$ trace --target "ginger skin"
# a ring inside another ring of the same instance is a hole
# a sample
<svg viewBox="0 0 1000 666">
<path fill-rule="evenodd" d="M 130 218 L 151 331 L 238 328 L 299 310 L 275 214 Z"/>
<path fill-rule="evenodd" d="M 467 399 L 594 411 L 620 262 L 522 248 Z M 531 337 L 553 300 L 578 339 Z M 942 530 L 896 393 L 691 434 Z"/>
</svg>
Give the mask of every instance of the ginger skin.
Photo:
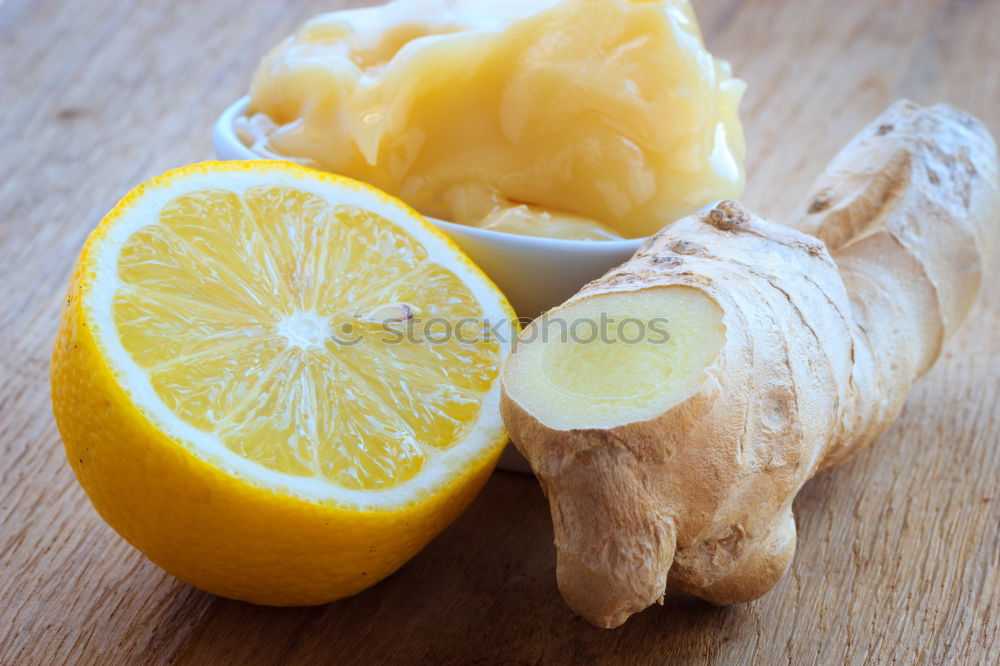
<svg viewBox="0 0 1000 666">
<path fill-rule="evenodd" d="M 558 586 L 571 608 L 597 626 L 614 628 L 664 596 L 667 584 L 718 605 L 748 602 L 766 593 L 784 574 L 794 553 L 796 533 L 791 501 L 815 473 L 840 463 L 884 432 L 898 415 L 915 379 L 926 372 L 975 300 L 1000 222 L 997 148 L 987 130 L 971 116 L 946 105 L 923 108 L 904 101 L 891 106 L 843 149 L 822 175 L 788 227 L 765 220 L 727 200 L 710 212 L 681 219 L 650 240 L 625 264 L 587 286 L 555 312 L 596 296 L 673 285 L 697 288 L 721 308 L 726 341 L 695 392 L 651 419 L 599 427 L 555 428 L 535 417 L 545 397 L 524 388 L 515 356 L 529 353 L 532 341 L 519 346 L 503 371 L 502 413 L 514 443 L 531 464 L 550 503 L 555 534 Z"/>
</svg>

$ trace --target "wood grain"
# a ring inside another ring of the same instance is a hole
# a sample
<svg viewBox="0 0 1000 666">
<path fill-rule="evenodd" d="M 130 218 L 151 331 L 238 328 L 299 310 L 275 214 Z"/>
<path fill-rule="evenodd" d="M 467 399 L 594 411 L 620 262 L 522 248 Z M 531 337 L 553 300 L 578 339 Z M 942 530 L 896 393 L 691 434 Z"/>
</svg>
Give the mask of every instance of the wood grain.
<svg viewBox="0 0 1000 666">
<path fill-rule="evenodd" d="M 266 49 L 307 17 L 341 3 L 326 1 L 229 0 L 144 2 L 7 0 L 0 3 L 0 442 L 0 664 L 83 663 L 569 663 L 999 663 L 1000 655 L 1000 273 L 994 271 L 974 313 L 930 374 L 921 380 L 897 424 L 879 442 L 845 465 L 812 481 L 795 503 L 800 545 L 790 573 L 767 597 L 744 606 L 719 609 L 677 596 L 613 631 L 597 630 L 570 614 L 556 591 L 551 529 L 544 500 L 532 478 L 497 472 L 468 513 L 397 574 L 359 596 L 321 608 L 267 609 L 212 597 L 170 578 L 119 539 L 94 513 L 66 463 L 50 412 L 47 371 L 60 297 L 75 255 L 103 213 L 134 184 L 175 166 L 211 157 L 208 130 L 219 110 L 245 90 L 255 63 Z M 952 102 L 977 114 L 1000 135 L 1000 1 L 914 0 L 909 2 L 704 0 L 695 4 L 711 49 L 730 60 L 750 85 L 743 109 L 751 154 L 747 204 L 776 219 L 791 210 L 816 173 L 846 139 L 896 97 Z"/>
</svg>

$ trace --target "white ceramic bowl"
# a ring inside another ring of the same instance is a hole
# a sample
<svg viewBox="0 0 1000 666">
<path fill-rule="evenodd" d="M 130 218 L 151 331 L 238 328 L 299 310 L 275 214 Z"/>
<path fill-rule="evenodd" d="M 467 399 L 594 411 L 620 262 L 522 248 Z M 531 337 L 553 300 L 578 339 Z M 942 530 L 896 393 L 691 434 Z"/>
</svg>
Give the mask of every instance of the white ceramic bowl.
<svg viewBox="0 0 1000 666">
<path fill-rule="evenodd" d="M 625 261 L 638 249 L 644 239 L 597 241 L 578 241 L 522 236 L 475 228 L 432 218 L 427 218 L 449 236 L 503 291 L 519 316 L 534 317 L 548 309 L 565 301 L 586 283 Z M 241 141 L 234 130 L 234 120 L 245 112 L 249 97 L 243 97 L 228 107 L 217 120 L 213 134 L 215 153 L 222 160 L 245 160 L 262 158 Z"/>
<path fill-rule="evenodd" d="M 519 316 L 533 317 L 566 300 L 585 284 L 628 259 L 638 248 L 644 239 L 604 241 L 577 241 L 521 236 L 476 228 L 431 218 L 427 218 L 450 237 L 503 291 Z M 250 160 L 263 158 L 242 142 L 235 132 L 234 121 L 245 113 L 249 98 L 243 96 L 227 108 L 216 121 L 213 138 L 216 155 L 223 160 Z M 497 466 L 512 471 L 531 473 L 530 467 L 512 446 L 508 446 Z"/>
</svg>

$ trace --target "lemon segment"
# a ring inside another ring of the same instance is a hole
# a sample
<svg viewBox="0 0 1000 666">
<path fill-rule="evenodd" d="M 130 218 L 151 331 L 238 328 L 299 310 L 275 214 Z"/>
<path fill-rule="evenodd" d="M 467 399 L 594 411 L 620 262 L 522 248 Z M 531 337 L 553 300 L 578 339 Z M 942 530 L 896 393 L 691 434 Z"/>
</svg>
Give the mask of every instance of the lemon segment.
<svg viewBox="0 0 1000 666">
<path fill-rule="evenodd" d="M 212 592 L 263 603 L 317 603 L 357 591 L 390 573 L 453 519 L 483 483 L 506 439 L 498 411 L 498 372 L 511 340 L 484 332 L 492 322 L 515 320 L 502 294 L 443 235 L 398 201 L 357 182 L 279 162 L 198 164 L 171 172 L 133 191 L 105 219 L 84 248 L 70 290 L 52 365 L 53 404 L 70 461 L 99 512 L 124 536 L 172 573 Z"/>
<path fill-rule="evenodd" d="M 498 345 L 494 340 L 463 348 L 448 341 L 373 340 L 354 322 L 379 305 L 405 303 L 445 322 L 462 319 L 483 320 L 485 312 L 459 278 L 445 268 L 427 261 L 427 250 L 385 218 L 349 205 L 335 205 L 312 193 L 292 187 L 257 186 L 240 193 L 207 189 L 182 195 L 166 204 L 157 221 L 134 232 L 120 252 L 113 316 L 124 350 L 145 370 L 158 397 L 183 421 L 215 437 L 240 457 L 284 474 L 321 477 L 335 485 L 355 489 L 386 488 L 411 479 L 425 466 L 425 447 L 449 448 L 478 416 L 481 396 L 497 378 Z M 478 387 L 467 384 L 466 375 L 480 379 Z"/>
</svg>

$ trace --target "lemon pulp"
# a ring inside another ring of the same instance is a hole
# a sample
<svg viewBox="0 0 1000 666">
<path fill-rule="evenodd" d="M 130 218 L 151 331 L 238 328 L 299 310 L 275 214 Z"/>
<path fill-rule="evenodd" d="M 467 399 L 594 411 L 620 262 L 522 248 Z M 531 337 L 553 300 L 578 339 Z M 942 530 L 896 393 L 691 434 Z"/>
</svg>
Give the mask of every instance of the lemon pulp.
<svg viewBox="0 0 1000 666">
<path fill-rule="evenodd" d="M 484 336 L 454 334 L 459 323 L 482 322 L 485 315 L 471 290 L 450 270 L 427 259 L 426 249 L 397 225 L 371 211 L 329 201 L 315 193 L 293 187 L 261 185 L 240 193 L 212 188 L 179 195 L 163 207 L 156 222 L 137 229 L 119 252 L 117 270 L 120 281 L 112 301 L 113 322 L 125 351 L 146 374 L 155 393 L 180 420 L 216 438 L 234 454 L 277 472 L 300 477 L 316 477 L 349 490 L 389 489 L 415 476 L 434 454 L 460 441 L 479 412 L 482 398 L 496 379 L 500 355 L 497 341 Z"/>
</svg>

